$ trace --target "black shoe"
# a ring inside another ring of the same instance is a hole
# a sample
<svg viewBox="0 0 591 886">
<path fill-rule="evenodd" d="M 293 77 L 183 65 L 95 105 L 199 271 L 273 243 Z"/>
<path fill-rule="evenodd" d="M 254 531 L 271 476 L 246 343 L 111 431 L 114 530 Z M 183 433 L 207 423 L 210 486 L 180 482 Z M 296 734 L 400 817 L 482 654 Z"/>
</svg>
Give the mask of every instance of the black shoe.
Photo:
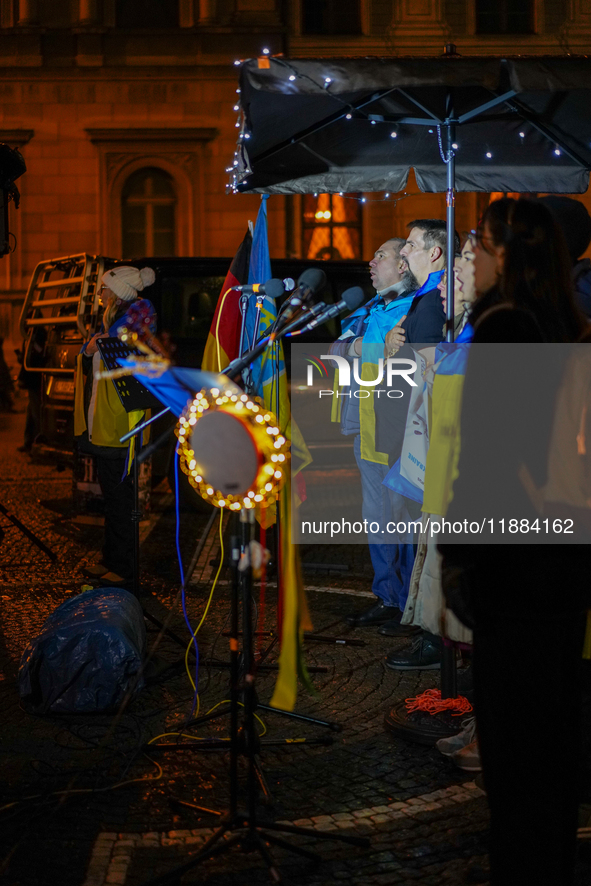
<svg viewBox="0 0 591 886">
<path fill-rule="evenodd" d="M 345 621 L 352 627 L 363 627 L 379 625 L 396 617 L 396 615 L 401 616 L 400 611 L 398 607 L 388 606 L 380 600 L 369 608 L 360 612 L 346 616 Z"/>
<path fill-rule="evenodd" d="M 422 634 L 414 640 L 407 651 L 395 651 L 389 654 L 386 658 L 386 666 L 392 669 L 397 670 L 440 669 L 441 665 L 441 650 L 440 645 L 434 643 Z"/>
<path fill-rule="evenodd" d="M 394 618 L 384 623 L 378 629 L 378 634 L 389 637 L 399 637 L 401 638 L 414 636 L 422 631 L 421 627 L 417 625 L 402 625 L 400 622 L 400 618 Z"/>
</svg>

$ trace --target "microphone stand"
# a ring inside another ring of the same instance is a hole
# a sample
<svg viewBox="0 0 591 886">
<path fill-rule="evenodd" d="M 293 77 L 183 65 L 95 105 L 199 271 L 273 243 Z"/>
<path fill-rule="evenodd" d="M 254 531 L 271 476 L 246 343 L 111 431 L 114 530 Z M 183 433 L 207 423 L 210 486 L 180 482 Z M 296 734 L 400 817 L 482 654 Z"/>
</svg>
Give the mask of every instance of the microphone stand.
<svg viewBox="0 0 591 886">
<path fill-rule="evenodd" d="M 233 535 L 231 543 L 232 578 L 232 597 L 230 638 L 231 668 L 230 707 L 226 711 L 197 718 L 184 726 L 183 730 L 230 713 L 230 742 L 218 739 L 206 739 L 168 744 L 152 744 L 147 746 L 152 754 L 155 750 L 230 751 L 230 799 L 228 811 L 221 818 L 220 825 L 197 854 L 173 869 L 148 881 L 144 886 L 161 886 L 178 883 L 183 875 L 208 859 L 227 852 L 235 845 L 247 852 L 257 851 L 265 862 L 275 883 L 281 883 L 281 875 L 268 848 L 269 843 L 315 861 L 320 861 L 320 856 L 308 848 L 290 843 L 279 834 L 297 834 L 323 841 L 334 840 L 360 847 L 370 846 L 367 838 L 311 829 L 259 818 L 257 806 L 259 789 L 267 796 L 268 790 L 260 764 L 259 753 L 262 746 L 290 743 L 289 739 L 261 740 L 255 730 L 254 713 L 257 706 L 252 625 L 252 577 L 250 568 L 241 573 L 238 567 L 241 554 L 247 553 L 254 534 L 254 511 L 241 510 L 240 515 L 240 537 Z M 247 760 L 246 808 L 239 806 L 238 761 L 241 755 Z M 240 669 L 238 630 L 240 601 L 242 605 L 242 652 L 243 674 Z M 180 805 L 220 815 L 216 810 L 209 810 L 195 804 L 176 801 Z M 306 744 L 330 744 L 330 739 L 307 739 Z M 238 708 L 240 696 L 243 700 L 242 721 L 240 725 Z"/>
</svg>

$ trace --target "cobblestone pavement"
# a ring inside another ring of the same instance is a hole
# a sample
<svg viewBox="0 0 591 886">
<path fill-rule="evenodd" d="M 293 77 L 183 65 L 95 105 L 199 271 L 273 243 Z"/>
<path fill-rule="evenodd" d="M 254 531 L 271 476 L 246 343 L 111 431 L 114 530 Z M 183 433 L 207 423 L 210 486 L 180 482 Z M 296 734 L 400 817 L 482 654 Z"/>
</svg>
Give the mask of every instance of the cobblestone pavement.
<svg viewBox="0 0 591 886">
<path fill-rule="evenodd" d="M 3 714 L 0 748 L 0 786 L 5 799 L 2 813 L 3 872 L 11 886 L 60 883 L 64 886 L 138 885 L 180 863 L 201 847 L 215 825 L 215 817 L 177 801 L 224 811 L 228 804 L 228 753 L 146 753 L 145 744 L 162 733 L 180 731 L 191 709 L 192 691 L 182 660 L 182 650 L 167 636 L 158 647 L 157 670 L 169 665 L 165 680 L 150 683 L 131 706 L 118 715 L 32 717 L 19 706 L 16 676 L 21 652 L 56 606 L 79 592 L 86 583 L 80 568 L 97 559 L 101 536 L 97 526 L 76 522 L 71 512 L 71 470 L 43 452 L 30 458 L 16 452 L 24 416 L 0 416 L 0 501 L 59 555 L 55 566 L 15 528 L 1 520 L 6 537 L 0 551 L 2 631 L 0 635 L 0 703 Z M 297 884 L 423 884 L 487 882 L 477 869 L 486 866 L 487 807 L 484 795 L 436 749 L 400 742 L 383 729 L 383 717 L 391 704 L 438 683 L 432 672 L 391 672 L 382 663 L 393 643 L 371 631 L 350 631 L 342 617 L 353 608 L 365 605 L 371 578 L 366 548 L 358 546 L 304 549 L 304 560 L 324 567 L 305 573 L 315 632 L 365 640 L 363 647 L 306 642 L 307 664 L 322 670 L 313 675 L 315 694 L 300 692 L 297 708 L 302 713 L 343 724 L 339 734 L 264 712 L 265 738 L 290 740 L 261 750 L 272 802 L 259 808 L 261 820 L 291 822 L 319 831 L 370 836 L 371 848 L 362 849 L 312 837 L 288 839 L 320 853 L 322 863 L 314 864 L 282 849 L 272 849 L 285 882 Z M 174 546 L 175 517 L 171 494 L 161 486 L 150 519 L 142 525 L 142 577 L 145 609 L 164 619 L 178 591 L 178 568 Z M 267 867 L 258 854 L 236 852 L 207 862 L 187 878 L 217 886 L 269 883 Z M 223 634 L 229 616 L 229 578 L 223 572 L 209 614 L 198 636 L 201 659 L 226 659 L 227 641 Z M 188 594 L 188 614 L 194 625 L 204 611 L 218 548 L 213 533 L 198 562 Z M 202 713 L 227 698 L 228 669 L 202 665 L 198 680 Z M 181 512 L 181 548 L 187 565 L 207 517 L 204 511 Z M 264 609 L 259 605 L 257 629 L 275 629 L 274 586 L 268 585 Z M 268 702 L 276 673 L 260 668 L 256 687 L 261 702 Z M 223 717 L 193 733 L 202 737 L 227 736 L 227 718 Z M 189 637 L 177 607 L 169 625 L 178 636 Z M 335 739 L 329 747 L 301 741 L 327 736 Z M 582 855 L 580 883 L 588 883 L 590 868 Z M 239 782 L 244 789 L 246 769 L 241 761 Z M 148 642 L 157 638 L 156 629 L 148 625 Z"/>
</svg>

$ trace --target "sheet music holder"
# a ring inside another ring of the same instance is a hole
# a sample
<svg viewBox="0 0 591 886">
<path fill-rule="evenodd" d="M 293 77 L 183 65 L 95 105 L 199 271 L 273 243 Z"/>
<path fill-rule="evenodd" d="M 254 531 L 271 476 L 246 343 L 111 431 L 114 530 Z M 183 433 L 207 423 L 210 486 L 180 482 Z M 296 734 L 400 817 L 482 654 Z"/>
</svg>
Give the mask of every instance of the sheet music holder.
<svg viewBox="0 0 591 886">
<path fill-rule="evenodd" d="M 134 376 L 129 375 L 110 380 L 114 385 L 122 405 L 127 413 L 137 410 L 155 409 L 159 411 L 162 407 L 161 401 L 153 394 Z M 106 368 L 110 371 L 120 368 L 119 360 L 132 356 L 140 356 L 139 349 L 131 348 L 118 338 L 113 337 L 97 339 L 97 346 Z"/>
</svg>

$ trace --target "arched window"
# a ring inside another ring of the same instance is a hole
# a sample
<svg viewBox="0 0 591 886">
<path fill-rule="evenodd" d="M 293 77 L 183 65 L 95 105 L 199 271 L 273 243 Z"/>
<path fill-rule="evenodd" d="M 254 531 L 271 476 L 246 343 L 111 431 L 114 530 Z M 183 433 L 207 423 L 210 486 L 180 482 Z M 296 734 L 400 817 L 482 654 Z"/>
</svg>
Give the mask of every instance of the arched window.
<svg viewBox="0 0 591 886">
<path fill-rule="evenodd" d="M 340 259 L 360 259 L 362 250 L 361 233 L 361 208 L 358 198 L 333 194 L 320 194 L 316 196 L 307 194 L 303 200 L 303 254 L 306 258 L 323 260 Z"/>
<path fill-rule="evenodd" d="M 179 26 L 179 0 L 116 0 L 116 26 L 123 28 L 170 28 Z"/>
<path fill-rule="evenodd" d="M 124 258 L 158 256 L 171 256 L 175 254 L 175 220 L 176 196 L 171 176 L 159 168 L 146 168 L 133 173 L 125 183 L 122 192 L 122 252 Z"/>
<path fill-rule="evenodd" d="M 531 0 L 476 0 L 476 33 L 481 34 L 525 34 L 533 32 L 533 12 Z"/>
</svg>

